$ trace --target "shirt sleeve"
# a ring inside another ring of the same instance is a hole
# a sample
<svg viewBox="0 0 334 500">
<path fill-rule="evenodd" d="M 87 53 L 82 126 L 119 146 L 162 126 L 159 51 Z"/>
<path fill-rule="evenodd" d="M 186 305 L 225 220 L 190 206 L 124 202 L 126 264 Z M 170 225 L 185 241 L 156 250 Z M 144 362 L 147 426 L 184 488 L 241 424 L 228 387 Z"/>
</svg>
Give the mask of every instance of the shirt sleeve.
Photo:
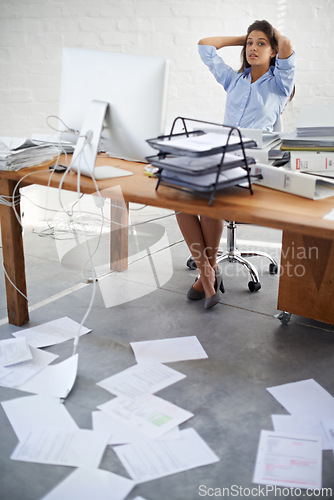
<svg viewBox="0 0 334 500">
<path fill-rule="evenodd" d="M 292 55 L 285 59 L 279 59 L 277 55 L 276 62 L 274 71 L 274 75 L 276 79 L 277 84 L 281 92 L 286 96 L 290 96 L 293 90 L 294 84 L 294 78 L 296 66 L 296 57 L 294 51 Z"/>
<path fill-rule="evenodd" d="M 214 46 L 206 45 L 200 45 L 199 43 L 198 48 L 199 54 L 202 60 L 211 72 L 219 84 L 223 85 L 223 86 L 226 91 L 229 87 L 232 81 L 234 81 L 237 75 L 237 72 L 227 65 L 223 60 L 218 54 L 216 49 Z"/>
</svg>

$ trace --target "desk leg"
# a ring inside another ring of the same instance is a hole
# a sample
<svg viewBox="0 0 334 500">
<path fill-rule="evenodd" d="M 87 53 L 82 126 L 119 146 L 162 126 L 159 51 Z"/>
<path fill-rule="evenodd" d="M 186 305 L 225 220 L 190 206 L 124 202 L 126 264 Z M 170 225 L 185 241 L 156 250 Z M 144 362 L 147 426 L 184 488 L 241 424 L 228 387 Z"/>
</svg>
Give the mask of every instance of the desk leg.
<svg viewBox="0 0 334 500">
<path fill-rule="evenodd" d="M 110 269 L 119 272 L 128 269 L 128 224 L 129 204 L 122 199 L 112 199 L 111 208 L 110 242 Z"/>
<path fill-rule="evenodd" d="M 334 309 L 333 305 L 334 289 L 334 241 L 294 233 L 284 232 L 283 235 L 278 302 L 278 309 L 287 312 L 334 325 Z"/>
<path fill-rule="evenodd" d="M 9 277 L 19 290 L 25 295 L 27 295 L 26 284 L 25 269 L 24 252 L 22 234 L 22 228 L 16 217 L 12 207 L 8 207 L 4 205 L 0 205 L 2 243 L 3 249 L 3 261 L 4 267 Z M 8 319 L 10 324 L 20 326 L 29 321 L 28 302 L 13 286 L 6 277 L 5 280 L 7 300 Z M 16 182 L 8 180 L 1 180 L 1 194 L 8 197 L 12 197 Z M 20 215 L 20 205 L 18 204 L 15 209 Z"/>
</svg>

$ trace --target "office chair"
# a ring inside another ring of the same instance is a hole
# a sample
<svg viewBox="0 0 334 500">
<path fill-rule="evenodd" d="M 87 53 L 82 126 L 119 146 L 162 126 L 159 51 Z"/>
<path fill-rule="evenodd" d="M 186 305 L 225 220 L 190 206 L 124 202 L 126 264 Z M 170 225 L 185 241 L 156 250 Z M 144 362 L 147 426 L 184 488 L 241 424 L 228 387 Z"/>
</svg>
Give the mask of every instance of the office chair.
<svg viewBox="0 0 334 500">
<path fill-rule="evenodd" d="M 248 283 L 248 287 L 251 292 L 257 291 L 261 289 L 261 285 L 257 269 L 255 267 L 246 257 L 259 256 L 267 258 L 270 261 L 269 266 L 269 274 L 278 274 L 278 266 L 276 261 L 268 253 L 261 251 L 239 251 L 236 244 L 236 235 L 237 223 L 234 221 L 226 221 L 227 223 L 226 227 L 227 231 L 227 238 L 226 251 L 218 251 L 217 264 L 227 262 L 239 263 L 245 266 L 249 272 L 251 279 Z M 187 266 L 194 271 L 196 268 L 196 264 L 191 255 L 187 261 Z"/>
<path fill-rule="evenodd" d="M 259 280 L 259 276 L 256 267 L 245 257 L 259 256 L 267 258 L 270 261 L 269 266 L 269 274 L 278 274 L 278 266 L 276 261 L 268 253 L 261 251 L 239 251 L 236 242 L 236 235 L 237 223 L 234 221 L 227 221 L 227 246 L 226 251 L 218 252 L 217 264 L 228 261 L 229 262 L 236 262 L 242 264 L 248 269 L 251 279 L 248 283 L 248 287 L 251 292 L 257 291 L 261 289 L 261 284 Z M 274 126 L 274 131 L 281 131 L 283 126 L 281 117 L 280 116 Z M 187 266 L 192 270 L 196 269 L 196 264 L 191 255 L 187 261 Z"/>
</svg>

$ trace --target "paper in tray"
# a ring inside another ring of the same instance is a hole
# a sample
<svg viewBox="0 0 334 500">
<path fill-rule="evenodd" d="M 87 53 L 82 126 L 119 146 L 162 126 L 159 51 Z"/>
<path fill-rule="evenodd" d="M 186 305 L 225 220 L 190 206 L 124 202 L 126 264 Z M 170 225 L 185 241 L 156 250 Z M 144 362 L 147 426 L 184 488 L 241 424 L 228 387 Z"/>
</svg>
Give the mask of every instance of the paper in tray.
<svg viewBox="0 0 334 500">
<path fill-rule="evenodd" d="M 199 176 L 187 175 L 182 173 L 176 174 L 173 172 L 167 172 L 163 170 L 161 173 L 160 179 L 161 183 L 203 193 L 209 193 L 214 190 L 217 176 L 215 173 L 212 173 Z M 241 167 L 237 167 L 223 172 L 219 176 L 216 188 L 218 190 L 247 181 L 248 181 L 248 176 L 246 170 Z"/>
<path fill-rule="evenodd" d="M 213 132 L 205 133 L 201 131 L 197 131 L 186 134 L 169 135 L 147 140 L 147 141 L 153 148 L 163 152 L 178 155 L 184 155 L 192 157 L 198 157 L 212 155 L 223 152 L 224 150 L 229 151 L 240 149 L 240 138 L 238 135 L 234 135 L 224 132 Z M 245 148 L 255 147 L 257 143 L 253 140 L 247 140 L 243 142 Z"/>
<path fill-rule="evenodd" d="M 150 164 L 164 170 L 179 173 L 183 172 L 185 174 L 194 176 L 217 172 L 219 166 L 220 166 L 222 158 L 222 154 L 217 154 L 215 155 L 196 158 L 184 156 L 172 157 L 170 156 L 163 159 L 158 155 L 151 157 L 147 157 Z M 238 155 L 230 153 L 225 153 L 224 160 L 221 167 L 221 171 L 227 170 L 233 168 L 246 166 L 244 158 Z M 255 163 L 254 158 L 247 157 L 247 166 Z"/>
</svg>

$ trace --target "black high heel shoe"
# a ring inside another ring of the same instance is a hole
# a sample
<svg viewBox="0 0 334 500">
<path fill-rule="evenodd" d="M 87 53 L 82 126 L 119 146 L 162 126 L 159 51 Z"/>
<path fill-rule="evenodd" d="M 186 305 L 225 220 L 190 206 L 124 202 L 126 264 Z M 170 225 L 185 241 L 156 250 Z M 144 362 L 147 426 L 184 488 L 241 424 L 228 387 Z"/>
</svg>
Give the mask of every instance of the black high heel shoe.
<svg viewBox="0 0 334 500">
<path fill-rule="evenodd" d="M 205 292 L 203 291 L 199 291 L 193 288 L 193 286 L 188 290 L 187 294 L 187 298 L 190 300 L 199 300 L 205 298 Z M 197 277 L 195 280 L 195 284 L 198 279 Z"/>
<path fill-rule="evenodd" d="M 216 276 L 214 288 L 216 292 L 215 294 L 205 300 L 204 304 L 204 308 L 207 309 L 211 308 L 214 306 L 219 302 L 220 296 L 219 292 L 222 291 L 223 294 L 225 291 L 223 283 L 222 276 L 218 270 L 215 270 L 215 274 Z"/>
</svg>

